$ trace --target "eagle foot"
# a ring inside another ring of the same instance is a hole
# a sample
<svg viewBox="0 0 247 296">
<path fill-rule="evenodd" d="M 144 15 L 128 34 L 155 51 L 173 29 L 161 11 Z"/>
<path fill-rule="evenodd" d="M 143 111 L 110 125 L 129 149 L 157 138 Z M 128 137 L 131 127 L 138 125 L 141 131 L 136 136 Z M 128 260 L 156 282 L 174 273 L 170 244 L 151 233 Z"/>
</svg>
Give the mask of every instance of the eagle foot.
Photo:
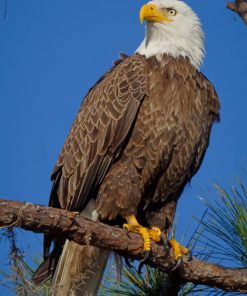
<svg viewBox="0 0 247 296">
<path fill-rule="evenodd" d="M 153 227 L 149 229 L 140 225 L 137 221 L 134 215 L 130 215 L 125 217 L 127 221 L 127 223 L 123 225 L 123 228 L 128 232 L 126 233 L 131 232 L 139 234 L 142 236 L 144 242 L 143 245 L 143 250 L 145 254 L 143 259 L 140 262 L 139 269 L 138 267 L 138 272 L 140 273 L 143 266 L 148 260 L 151 250 L 151 240 L 155 241 L 156 242 L 160 242 L 161 238 L 161 230 L 157 227 Z"/>
<path fill-rule="evenodd" d="M 168 240 L 169 245 L 173 251 L 174 256 L 176 261 L 176 265 L 175 266 L 172 270 L 173 272 L 179 269 L 183 266 L 183 255 L 187 255 L 190 257 L 188 258 L 192 258 L 191 253 L 189 249 L 180 245 L 175 239 L 170 239 L 172 240 Z M 188 259 L 190 260 L 192 259 Z"/>
</svg>

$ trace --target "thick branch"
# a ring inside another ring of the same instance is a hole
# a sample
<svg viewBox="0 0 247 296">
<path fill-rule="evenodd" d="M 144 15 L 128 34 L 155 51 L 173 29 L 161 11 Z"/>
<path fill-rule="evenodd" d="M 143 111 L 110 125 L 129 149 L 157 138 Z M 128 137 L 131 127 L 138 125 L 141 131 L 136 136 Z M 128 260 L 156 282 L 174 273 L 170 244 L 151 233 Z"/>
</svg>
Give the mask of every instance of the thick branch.
<svg viewBox="0 0 247 296">
<path fill-rule="evenodd" d="M 49 233 L 58 236 L 65 236 L 79 244 L 89 244 L 98 247 L 112 250 L 124 256 L 138 259 L 142 258 L 142 247 L 143 243 L 141 237 L 135 234 L 131 234 L 127 235 L 122 229 L 95 222 L 79 216 L 67 211 L 58 209 L 18 202 L 4 200 L 0 200 L 0 227 L 9 226 L 20 227 L 34 232 L 45 233 Z M 241 269 L 225 268 L 211 263 L 203 262 L 193 258 L 192 261 L 184 263 L 184 270 L 179 275 L 181 280 L 209 286 L 222 289 L 228 291 L 234 291 L 243 293 L 247 293 L 247 270 Z M 162 269 L 167 272 L 170 272 L 174 265 L 174 261 L 171 255 L 160 245 L 152 242 L 152 256 L 148 264 Z"/>
<path fill-rule="evenodd" d="M 245 0 L 236 0 L 235 2 L 231 2 L 227 3 L 227 8 L 233 11 L 239 15 L 245 23 L 247 26 L 247 1 Z"/>
</svg>

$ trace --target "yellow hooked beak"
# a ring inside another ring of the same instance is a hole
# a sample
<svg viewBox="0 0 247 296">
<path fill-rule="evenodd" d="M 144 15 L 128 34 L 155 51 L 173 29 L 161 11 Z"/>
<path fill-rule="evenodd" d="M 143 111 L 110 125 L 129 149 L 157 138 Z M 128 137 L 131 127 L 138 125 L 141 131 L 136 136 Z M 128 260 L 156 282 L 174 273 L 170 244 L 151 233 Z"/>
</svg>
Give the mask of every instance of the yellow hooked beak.
<svg viewBox="0 0 247 296">
<path fill-rule="evenodd" d="M 172 22 L 171 18 L 170 20 L 169 18 L 165 11 L 163 11 L 159 10 L 155 4 L 147 4 L 143 5 L 140 11 L 140 21 L 142 24 L 144 20 L 148 21 L 157 22 Z"/>
</svg>

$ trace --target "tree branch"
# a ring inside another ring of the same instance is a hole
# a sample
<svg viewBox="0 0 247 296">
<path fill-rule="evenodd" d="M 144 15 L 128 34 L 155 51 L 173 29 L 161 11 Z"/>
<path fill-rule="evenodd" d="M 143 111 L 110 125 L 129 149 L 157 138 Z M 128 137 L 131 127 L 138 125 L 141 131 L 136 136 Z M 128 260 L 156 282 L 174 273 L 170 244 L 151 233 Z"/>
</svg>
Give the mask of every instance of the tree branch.
<svg viewBox="0 0 247 296">
<path fill-rule="evenodd" d="M 4 200 L 0 200 L 0 227 L 20 227 L 26 230 L 41 233 L 49 233 L 55 236 L 65 236 L 79 244 L 85 245 L 86 244 L 114 251 L 124 256 L 137 259 L 141 259 L 143 254 L 142 251 L 143 243 L 142 239 L 139 235 L 131 233 L 128 236 L 123 229 L 109 226 L 101 223 L 97 223 L 85 218 L 64 210 L 26 203 Z M 206 262 L 200 261 L 194 258 L 190 262 L 184 261 L 184 269 L 178 274 L 182 281 L 191 282 L 225 290 L 238 292 L 247 293 L 247 269 L 239 269 L 227 268 Z M 152 245 L 152 255 L 148 263 L 152 266 L 157 267 L 169 273 L 174 266 L 174 259 L 164 247 L 153 242 Z"/>
<path fill-rule="evenodd" d="M 239 15 L 245 23 L 247 26 L 247 1 L 245 0 L 236 0 L 235 2 L 231 2 L 227 3 L 227 8 L 233 11 Z"/>
</svg>

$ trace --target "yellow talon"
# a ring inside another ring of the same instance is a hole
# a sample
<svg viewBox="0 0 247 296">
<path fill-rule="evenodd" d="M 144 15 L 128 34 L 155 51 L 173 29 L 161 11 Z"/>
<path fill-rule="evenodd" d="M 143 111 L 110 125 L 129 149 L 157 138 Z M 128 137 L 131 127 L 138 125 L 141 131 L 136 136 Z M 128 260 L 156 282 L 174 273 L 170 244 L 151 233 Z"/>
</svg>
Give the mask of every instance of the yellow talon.
<svg viewBox="0 0 247 296">
<path fill-rule="evenodd" d="M 174 239 L 170 239 L 172 240 L 169 240 L 169 242 L 174 253 L 174 256 L 176 261 L 183 256 L 182 255 L 182 254 L 179 243 Z"/>
<path fill-rule="evenodd" d="M 128 224 L 123 224 L 123 228 L 129 231 L 131 231 L 130 228 L 131 230 L 131 226 Z"/>
<path fill-rule="evenodd" d="M 151 230 L 149 230 L 150 235 L 151 239 L 155 241 L 156 242 L 160 242 L 161 238 L 161 234 L 162 234 L 160 229 L 157 227 L 152 227 Z"/>
<path fill-rule="evenodd" d="M 146 251 L 150 251 L 151 249 L 151 240 L 149 232 L 147 228 L 141 227 L 140 226 L 139 232 L 143 238 L 144 242 L 144 245 L 143 250 Z"/>
<path fill-rule="evenodd" d="M 160 229 L 156 227 L 152 227 L 152 229 L 148 229 L 140 225 L 136 219 L 134 215 L 129 215 L 131 216 L 126 216 L 125 219 L 127 220 L 127 224 L 124 224 L 123 227 L 124 228 L 131 232 L 137 233 L 141 235 L 143 237 L 144 243 L 144 248 L 143 248 L 145 252 L 151 250 L 151 239 L 157 242 L 161 241 L 160 240 L 161 231 Z"/>
<path fill-rule="evenodd" d="M 186 255 L 190 253 L 190 250 L 187 248 L 180 245 L 180 249 L 183 254 Z"/>
<path fill-rule="evenodd" d="M 181 258 L 183 253 L 185 255 L 189 254 L 190 250 L 185 247 L 181 246 L 175 239 L 171 239 L 170 241 L 169 239 L 169 242 L 174 253 L 174 258 L 175 256 L 176 261 L 180 258 Z"/>
</svg>

